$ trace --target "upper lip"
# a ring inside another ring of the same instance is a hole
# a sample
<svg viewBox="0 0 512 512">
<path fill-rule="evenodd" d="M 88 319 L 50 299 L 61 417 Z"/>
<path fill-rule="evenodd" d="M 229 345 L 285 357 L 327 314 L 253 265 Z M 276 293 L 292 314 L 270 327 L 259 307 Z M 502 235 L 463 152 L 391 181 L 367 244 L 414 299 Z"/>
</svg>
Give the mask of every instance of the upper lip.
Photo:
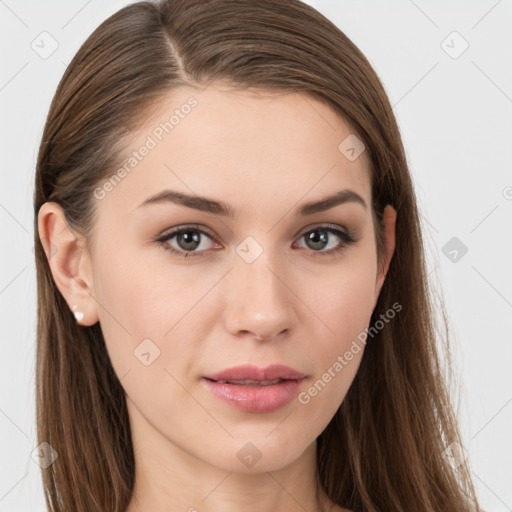
<svg viewBox="0 0 512 512">
<path fill-rule="evenodd" d="M 280 378 L 284 380 L 298 380 L 302 379 L 306 376 L 298 371 L 288 366 L 280 364 L 273 364 L 264 368 L 260 368 L 254 365 L 245 365 L 233 367 L 214 374 L 206 375 L 203 377 L 213 380 L 248 380 L 263 381 L 274 380 Z"/>
</svg>

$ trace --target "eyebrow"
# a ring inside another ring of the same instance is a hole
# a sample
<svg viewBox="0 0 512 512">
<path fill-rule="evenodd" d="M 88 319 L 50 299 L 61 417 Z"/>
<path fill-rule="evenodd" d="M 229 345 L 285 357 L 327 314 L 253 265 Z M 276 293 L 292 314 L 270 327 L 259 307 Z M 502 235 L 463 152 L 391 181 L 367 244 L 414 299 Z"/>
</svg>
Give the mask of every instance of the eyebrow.
<svg viewBox="0 0 512 512">
<path fill-rule="evenodd" d="M 213 214 L 227 217 L 234 220 L 238 217 L 238 211 L 229 204 L 209 198 L 186 194 L 179 192 L 166 189 L 148 198 L 140 204 L 137 208 L 155 204 L 168 203 L 172 203 Z M 367 209 L 366 203 L 362 197 L 354 191 L 350 189 L 344 189 L 334 194 L 316 201 L 305 203 L 296 209 L 295 215 L 301 217 L 328 210 L 336 206 L 347 203 L 355 203 L 360 205 Z"/>
</svg>

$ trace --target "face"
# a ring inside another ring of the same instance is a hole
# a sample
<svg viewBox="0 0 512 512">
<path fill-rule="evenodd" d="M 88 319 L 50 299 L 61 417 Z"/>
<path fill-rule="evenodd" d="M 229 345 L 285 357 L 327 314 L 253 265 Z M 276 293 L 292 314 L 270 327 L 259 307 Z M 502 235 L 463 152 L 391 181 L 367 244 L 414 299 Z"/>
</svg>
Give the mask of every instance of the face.
<svg viewBox="0 0 512 512">
<path fill-rule="evenodd" d="M 109 185 L 103 182 L 95 192 L 97 215 L 93 242 L 82 269 L 92 297 L 87 294 L 68 300 L 84 311 L 84 324 L 100 323 L 111 360 L 127 396 L 130 416 L 138 442 L 153 443 L 153 450 L 181 450 L 189 456 L 228 471 L 246 472 L 278 469 L 297 459 L 321 434 L 341 404 L 355 376 L 364 351 L 363 342 L 356 351 L 353 343 L 368 325 L 385 275 L 379 272 L 371 207 L 370 169 L 365 152 L 351 160 L 338 147 L 352 131 L 329 107 L 306 95 L 235 91 L 213 84 L 203 91 L 184 87 L 171 92 L 129 143 L 125 172 L 119 171 Z M 305 378 L 269 386 L 227 385 L 229 399 L 220 397 L 226 386 L 206 381 L 205 377 L 246 363 L 263 369 L 273 364 L 288 365 Z M 345 190 L 345 201 L 325 209 L 301 211 L 306 203 L 315 203 Z M 192 197 L 175 203 L 176 194 L 145 202 L 166 190 Z M 260 457 L 253 471 L 245 455 Z"/>
</svg>

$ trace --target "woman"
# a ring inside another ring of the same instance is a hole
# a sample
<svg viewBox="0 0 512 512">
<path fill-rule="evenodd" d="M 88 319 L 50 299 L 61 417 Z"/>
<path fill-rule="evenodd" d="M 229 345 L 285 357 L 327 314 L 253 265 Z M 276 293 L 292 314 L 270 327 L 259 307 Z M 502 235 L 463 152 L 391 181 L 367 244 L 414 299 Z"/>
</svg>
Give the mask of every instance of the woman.
<svg viewBox="0 0 512 512">
<path fill-rule="evenodd" d="M 53 511 L 293 511 L 458 511 L 479 510 L 436 352 L 436 328 L 427 282 L 417 205 L 397 124 L 380 80 L 356 46 L 326 18 L 300 1 L 164 0 L 130 4 L 102 23 L 80 48 L 59 84 L 49 112 L 38 157 L 35 196 L 36 258 L 38 281 L 37 399 L 39 443 L 48 443 L 52 456 L 43 473 L 48 508 Z"/>
</svg>

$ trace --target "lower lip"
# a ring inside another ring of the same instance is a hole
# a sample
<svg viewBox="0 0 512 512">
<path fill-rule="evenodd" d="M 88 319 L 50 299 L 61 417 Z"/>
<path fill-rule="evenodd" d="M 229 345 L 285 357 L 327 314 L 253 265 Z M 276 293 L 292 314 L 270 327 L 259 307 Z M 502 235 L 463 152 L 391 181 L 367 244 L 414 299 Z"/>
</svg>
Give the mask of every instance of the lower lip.
<svg viewBox="0 0 512 512">
<path fill-rule="evenodd" d="M 272 412 L 284 406 L 297 396 L 302 380 L 287 380 L 277 384 L 264 386 L 262 385 L 246 385 L 225 383 L 221 383 L 204 378 L 202 380 L 210 391 L 216 396 L 224 400 L 236 408 L 248 412 Z"/>
</svg>

